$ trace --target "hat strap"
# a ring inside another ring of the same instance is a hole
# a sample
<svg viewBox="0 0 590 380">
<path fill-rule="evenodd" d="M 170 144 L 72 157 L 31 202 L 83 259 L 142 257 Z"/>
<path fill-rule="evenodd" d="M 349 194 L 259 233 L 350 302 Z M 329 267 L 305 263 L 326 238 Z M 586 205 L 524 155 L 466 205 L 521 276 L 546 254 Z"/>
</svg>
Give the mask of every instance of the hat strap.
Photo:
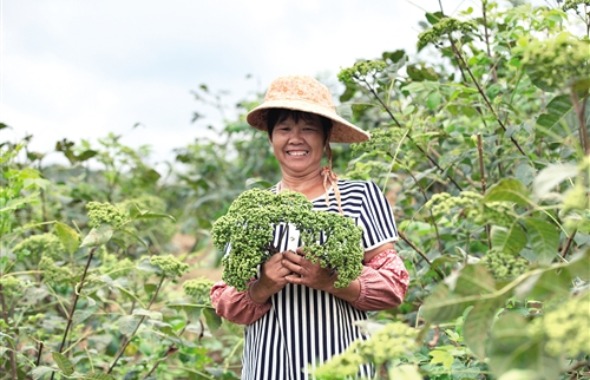
<svg viewBox="0 0 590 380">
<path fill-rule="evenodd" d="M 330 184 L 334 190 L 335 195 L 337 202 L 338 208 L 341 215 L 344 215 L 341 203 L 341 198 L 340 191 L 338 185 L 338 179 L 337 175 L 333 172 L 332 167 L 332 153 L 331 148 L 327 140 L 325 146 L 328 161 L 328 165 L 321 169 L 321 175 L 323 178 L 323 182 L 325 198 L 327 206 L 329 207 L 329 190 Z"/>
</svg>

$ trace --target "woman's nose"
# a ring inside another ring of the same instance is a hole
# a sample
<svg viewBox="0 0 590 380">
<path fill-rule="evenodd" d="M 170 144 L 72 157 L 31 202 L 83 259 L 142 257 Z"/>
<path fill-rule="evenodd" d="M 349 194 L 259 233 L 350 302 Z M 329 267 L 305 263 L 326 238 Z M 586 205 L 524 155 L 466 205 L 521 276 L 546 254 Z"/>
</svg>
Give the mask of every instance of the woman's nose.
<svg viewBox="0 0 590 380">
<path fill-rule="evenodd" d="M 290 140 L 292 143 L 293 141 L 298 142 L 302 140 L 302 133 L 300 129 L 296 128 L 295 128 L 291 130 L 289 141 Z"/>
</svg>

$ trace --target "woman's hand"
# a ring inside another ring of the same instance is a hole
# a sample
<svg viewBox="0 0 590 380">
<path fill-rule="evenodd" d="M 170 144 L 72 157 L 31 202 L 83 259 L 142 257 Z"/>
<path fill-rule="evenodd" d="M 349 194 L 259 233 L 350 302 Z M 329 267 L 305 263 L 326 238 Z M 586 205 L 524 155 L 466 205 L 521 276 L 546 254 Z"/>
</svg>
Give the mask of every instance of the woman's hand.
<svg viewBox="0 0 590 380">
<path fill-rule="evenodd" d="M 360 281 L 357 279 L 353 280 L 346 288 L 335 288 L 334 283 L 337 278 L 337 273 L 326 268 L 322 268 L 319 263 L 315 264 L 304 257 L 304 253 L 301 247 L 294 252 L 289 251 L 282 253 L 283 262 L 283 266 L 293 273 L 286 276 L 286 280 L 291 283 L 304 285 L 316 289 L 328 292 L 348 302 L 354 302 L 358 299 L 360 292 Z"/>
<path fill-rule="evenodd" d="M 292 273 L 285 278 L 288 282 L 307 286 L 315 289 L 327 291 L 332 289 L 336 276 L 335 272 L 329 269 L 321 267 L 319 263 L 313 263 L 305 257 L 305 254 L 300 246 L 295 252 L 291 251 L 282 252 L 283 261 L 282 265 Z"/>
<path fill-rule="evenodd" d="M 283 259 L 281 254 L 273 254 L 261 267 L 261 271 L 260 278 L 251 284 L 248 290 L 250 297 L 254 302 L 262 304 L 268 301 L 270 297 L 281 290 L 288 282 L 287 277 L 291 272 L 288 268 L 283 265 Z"/>
</svg>

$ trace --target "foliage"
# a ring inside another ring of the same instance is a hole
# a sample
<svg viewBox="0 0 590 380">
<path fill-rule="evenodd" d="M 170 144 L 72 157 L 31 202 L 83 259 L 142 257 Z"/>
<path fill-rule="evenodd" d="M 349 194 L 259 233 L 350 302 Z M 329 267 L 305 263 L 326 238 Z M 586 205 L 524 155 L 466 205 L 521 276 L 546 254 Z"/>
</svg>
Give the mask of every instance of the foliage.
<svg viewBox="0 0 590 380">
<path fill-rule="evenodd" d="M 281 236 L 288 230 L 288 226 L 292 225 L 301 232 L 301 244 L 307 257 L 313 262 L 319 263 L 324 268 L 329 268 L 338 272 L 334 287 L 345 287 L 361 274 L 363 254 L 361 244 L 362 230 L 349 218 L 333 213 L 313 211 L 313 205 L 300 193 L 287 191 L 275 194 L 267 190 L 252 189 L 244 192 L 231 204 L 227 213 L 215 222 L 212 229 L 213 242 L 218 249 L 227 252 L 222 260 L 224 281 L 239 290 L 245 290 L 250 280 L 256 276 L 259 266 L 274 254 L 279 253 L 279 248 L 282 244 L 282 237 L 273 244 L 275 230 L 282 230 Z"/>
<path fill-rule="evenodd" d="M 586 107 L 590 85 L 588 34 L 579 38 L 571 32 L 567 11 L 587 7 L 587 3 L 567 3 L 563 9 L 525 4 L 506 8 L 484 0 L 478 13 L 471 7 L 452 19 L 442 11 L 426 14 L 425 30 L 419 36 L 418 49 L 438 56 L 439 66 L 426 61 L 411 62 L 403 51 L 385 52 L 380 59 L 360 61 L 338 75 L 347 88 L 340 100 L 365 106 L 356 108 L 356 120 L 370 130 L 380 120 L 378 127 L 372 130 L 373 140 L 354 148 L 362 155 L 350 169 L 356 176 L 381 176 L 384 189 L 396 190 L 396 213 L 403 241 L 400 252 L 413 272 L 407 302 L 385 318 L 402 319 L 422 327 L 425 347 L 433 358 L 425 360 L 416 355 L 407 357 L 427 378 L 469 378 L 526 376 L 537 379 L 576 378 L 588 370 L 589 349 L 564 337 L 565 331 L 586 336 L 580 328 L 590 317 L 585 301 L 590 267 L 590 236 L 588 227 L 590 188 L 588 129 L 590 118 Z M 439 325 L 460 327 L 458 340 L 450 336 L 457 333 L 446 328 L 441 335 Z M 449 339 L 455 340 L 454 351 L 443 350 Z M 588 32 L 590 18 L 582 18 Z M 394 189 L 391 178 L 402 185 Z M 568 316 L 573 323 L 563 323 Z"/>
<path fill-rule="evenodd" d="M 385 51 L 378 59 L 362 59 L 338 74 L 343 86 L 341 108 L 350 108 L 354 123 L 371 132 L 372 140 L 352 147 L 334 146 L 336 172 L 378 182 L 393 204 L 400 233 L 399 252 L 412 276 L 405 302 L 396 309 L 371 314 L 366 330 L 371 337 L 316 370 L 342 379 L 349 364 L 364 360 L 378 363 L 378 379 L 587 379 L 590 360 L 588 343 L 590 260 L 590 130 L 588 43 L 590 36 L 589 1 L 567 0 L 553 6 L 533 6 L 519 0 L 500 4 L 486 0 L 451 16 L 442 8 L 426 13 L 417 44 L 419 51 L 413 58 L 401 50 Z M 261 97 L 257 95 L 236 105 L 237 118 L 224 121 L 223 128 L 208 127 L 208 135 L 176 150 L 176 160 L 157 170 L 149 161 L 149 149 L 127 147 L 112 133 L 97 142 L 58 140 L 55 153 L 66 158 L 68 165 L 46 164 L 47 154 L 28 150 L 31 135 L 16 143 L 0 142 L 0 378 L 191 379 L 238 379 L 242 328 L 217 318 L 207 295 L 213 281 L 185 273 L 203 264 L 201 255 L 218 259 L 209 237 L 213 223 L 228 212 L 234 199 L 249 189 L 268 188 L 280 175 L 265 134 L 248 127 L 244 115 Z M 190 249 L 178 253 L 171 238 L 178 233 L 189 233 L 197 240 Z M 219 105 L 222 99 L 202 85 L 195 97 Z"/>
</svg>

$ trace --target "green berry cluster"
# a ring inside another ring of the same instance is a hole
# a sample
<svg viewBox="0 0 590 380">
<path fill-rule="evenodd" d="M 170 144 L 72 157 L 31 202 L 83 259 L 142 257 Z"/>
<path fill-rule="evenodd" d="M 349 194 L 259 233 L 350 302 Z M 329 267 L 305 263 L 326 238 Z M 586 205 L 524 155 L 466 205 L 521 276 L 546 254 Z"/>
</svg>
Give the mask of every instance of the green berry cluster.
<svg viewBox="0 0 590 380">
<path fill-rule="evenodd" d="M 515 254 L 502 251 L 498 249 L 492 249 L 480 260 L 488 269 L 492 274 L 495 279 L 502 281 L 508 281 L 526 272 L 528 265 L 528 261 L 524 258 Z"/>
<path fill-rule="evenodd" d="M 88 211 L 89 227 L 96 228 L 104 224 L 109 225 L 116 229 L 121 227 L 125 224 L 129 222 L 129 215 L 123 208 L 109 203 L 93 202 L 89 202 L 86 206 Z"/>
<path fill-rule="evenodd" d="M 341 70 L 338 75 L 338 79 L 343 83 L 348 84 L 352 84 L 356 80 L 363 78 L 370 74 L 380 72 L 384 70 L 387 66 L 386 62 L 382 60 L 359 60 L 351 67 Z"/>
<path fill-rule="evenodd" d="M 380 152 L 391 152 L 395 150 L 401 140 L 403 141 L 407 132 L 402 128 L 382 128 L 371 131 L 371 139 L 361 143 L 355 144 L 352 148 L 353 152 L 358 152 L 369 153 L 377 151 Z"/>
<path fill-rule="evenodd" d="M 424 207 L 430 208 L 434 216 L 447 215 L 452 215 L 453 220 L 460 218 L 467 219 L 479 225 L 492 224 L 502 226 L 510 226 L 514 221 L 515 217 L 508 203 L 502 202 L 483 202 L 483 195 L 472 191 L 463 191 L 457 196 L 452 196 L 447 193 L 440 193 L 434 194 Z"/>
<path fill-rule="evenodd" d="M 425 31 L 419 34 L 418 39 L 418 49 L 420 50 L 429 44 L 438 45 L 441 41 L 445 39 L 454 32 L 458 32 L 463 35 L 472 35 L 477 32 L 477 26 L 474 22 L 468 21 L 460 21 L 456 19 L 448 17 L 444 17 L 434 24 L 431 29 Z"/>
<path fill-rule="evenodd" d="M 540 335 L 545 337 L 546 344 L 545 349 L 548 354 L 554 357 L 560 357 L 564 355 L 570 358 L 574 358 L 581 354 L 590 355 L 590 292 L 586 291 L 585 293 L 571 298 L 567 301 L 533 321 L 530 326 L 530 331 L 532 335 Z"/>
<path fill-rule="evenodd" d="M 131 272 L 135 267 L 135 263 L 125 256 L 125 258 L 121 258 L 114 254 L 109 253 L 104 246 L 101 246 L 98 257 L 100 258 L 101 264 L 98 268 L 101 274 L 105 274 L 112 278 L 116 278 L 120 277 L 125 276 Z"/>
<path fill-rule="evenodd" d="M 323 380 L 349 378 L 357 375 L 360 366 L 365 363 L 373 363 L 377 365 L 381 365 L 396 359 L 406 356 L 418 348 L 417 336 L 419 331 L 401 322 L 391 322 L 382 327 L 367 340 L 357 340 L 343 353 L 334 357 L 317 369 L 314 373 L 317 379 Z"/>
<path fill-rule="evenodd" d="M 334 213 L 314 211 L 311 202 L 300 193 L 287 191 L 276 194 L 268 190 L 252 189 L 244 192 L 233 202 L 227 213 L 214 223 L 211 231 L 214 245 L 221 251 L 230 251 L 221 259 L 224 266 L 222 277 L 225 282 L 239 290 L 245 290 L 249 281 L 257 274 L 258 266 L 279 250 L 273 245 L 275 228 L 282 224 L 292 224 L 300 231 L 305 253 L 308 258 L 324 267 L 336 270 L 338 275 L 335 287 L 345 287 L 360 274 L 362 267 L 363 251 L 361 245 L 362 230 L 354 224 L 353 220 Z"/>
<path fill-rule="evenodd" d="M 211 288 L 213 285 L 212 281 L 204 278 L 195 279 L 189 280 L 183 283 L 183 289 L 186 294 L 194 298 L 200 303 L 210 304 L 210 296 L 209 296 Z"/>
<path fill-rule="evenodd" d="M 59 260 L 63 257 L 65 250 L 58 237 L 50 233 L 43 233 L 45 234 L 34 235 L 27 237 L 14 247 L 13 252 L 19 257 L 42 254 L 55 260 Z"/>
<path fill-rule="evenodd" d="M 527 41 L 519 41 L 519 46 L 515 51 L 522 55 L 522 63 L 537 86 L 547 90 L 554 89 L 564 84 L 569 85 L 578 80 L 584 80 L 590 77 L 590 62 L 589 58 L 590 40 L 579 39 L 565 31 L 552 38 Z"/>
<path fill-rule="evenodd" d="M 188 264 L 183 263 L 174 257 L 174 256 L 170 254 L 163 256 L 150 256 L 150 263 L 155 266 L 159 268 L 162 272 L 164 276 L 169 277 L 178 277 L 184 274 L 189 268 Z"/>
<path fill-rule="evenodd" d="M 39 262 L 38 269 L 43 272 L 43 277 L 44 281 L 51 284 L 55 284 L 70 283 L 74 281 L 74 277 L 72 272 L 68 268 L 61 265 L 57 265 L 53 259 L 47 256 L 43 256 Z"/>
<path fill-rule="evenodd" d="M 2 287 L 2 291 L 5 295 L 18 294 L 18 290 L 21 290 L 25 288 L 25 284 L 17 277 L 8 275 L 0 276 L 0 286 Z"/>
</svg>

